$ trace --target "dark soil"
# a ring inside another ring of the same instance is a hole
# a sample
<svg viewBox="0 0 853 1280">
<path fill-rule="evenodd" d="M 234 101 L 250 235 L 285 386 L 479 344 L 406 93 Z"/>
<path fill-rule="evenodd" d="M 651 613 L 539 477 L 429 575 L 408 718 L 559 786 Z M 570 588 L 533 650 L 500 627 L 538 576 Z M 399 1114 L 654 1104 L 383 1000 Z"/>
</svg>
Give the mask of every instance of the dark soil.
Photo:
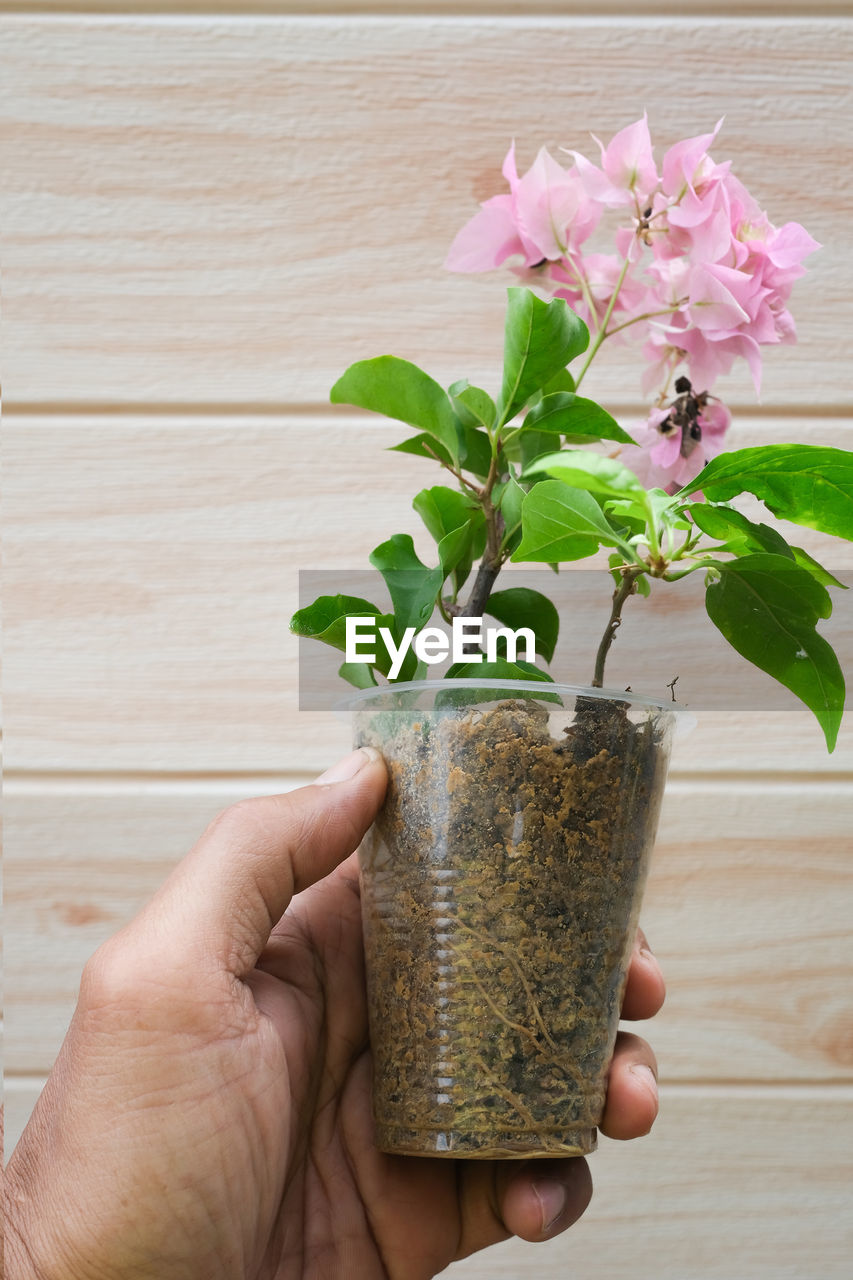
<svg viewBox="0 0 853 1280">
<path fill-rule="evenodd" d="M 476 1157 L 576 1154 L 594 1149 L 639 904 L 657 821 L 668 751 L 652 720 L 633 724 L 624 704 L 579 705 L 576 722 L 554 738 L 548 724 L 554 706 L 521 699 L 398 719 L 392 736 L 378 736 L 376 718 L 363 726 L 359 740 L 381 747 L 392 777 L 385 805 L 362 850 L 363 899 L 378 1142 L 384 1150 Z"/>
</svg>

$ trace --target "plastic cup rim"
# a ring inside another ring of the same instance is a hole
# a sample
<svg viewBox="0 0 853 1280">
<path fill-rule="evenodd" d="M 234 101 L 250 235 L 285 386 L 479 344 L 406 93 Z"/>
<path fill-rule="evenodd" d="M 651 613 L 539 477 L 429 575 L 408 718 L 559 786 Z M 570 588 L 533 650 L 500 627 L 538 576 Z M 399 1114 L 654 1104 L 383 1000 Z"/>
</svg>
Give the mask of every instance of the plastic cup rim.
<svg viewBox="0 0 853 1280">
<path fill-rule="evenodd" d="M 682 704 L 614 688 L 598 688 L 590 686 L 577 686 L 547 681 L 517 680 L 495 677 L 487 678 L 466 677 L 403 682 L 372 687 L 354 692 L 334 704 L 334 710 L 339 714 L 349 713 L 372 700 L 410 692 L 430 693 L 434 691 L 466 689 L 494 689 L 511 694 L 513 690 L 545 694 L 555 693 L 561 696 L 597 698 L 601 700 L 625 702 L 671 713 L 675 718 L 678 736 L 690 731 L 696 724 L 696 715 Z"/>
</svg>

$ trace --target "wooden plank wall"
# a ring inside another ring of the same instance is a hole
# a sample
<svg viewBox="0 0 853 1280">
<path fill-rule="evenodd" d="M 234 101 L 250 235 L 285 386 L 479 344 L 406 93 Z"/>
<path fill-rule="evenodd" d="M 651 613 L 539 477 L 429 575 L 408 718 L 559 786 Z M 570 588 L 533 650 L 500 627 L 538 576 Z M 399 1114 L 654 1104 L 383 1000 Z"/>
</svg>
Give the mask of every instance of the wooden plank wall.
<svg viewBox="0 0 853 1280">
<path fill-rule="evenodd" d="M 300 568 L 360 567 L 380 536 L 417 523 L 403 495 L 428 482 L 419 461 L 380 453 L 396 437 L 382 423 L 327 409 L 328 385 L 351 359 L 389 349 L 419 360 L 441 377 L 495 378 L 503 282 L 446 276 L 440 265 L 454 231 L 499 183 L 499 165 L 512 135 L 526 164 L 540 144 L 582 146 L 590 129 L 606 135 L 648 109 L 655 136 L 673 140 L 727 117 L 719 147 L 778 220 L 801 219 L 824 246 L 795 298 L 801 345 L 768 355 L 762 406 L 755 407 L 743 377 L 730 380 L 735 444 L 794 438 L 851 447 L 849 353 L 853 332 L 853 225 L 849 204 L 852 25 L 847 4 L 707 3 L 686 16 L 677 3 L 578 6 L 490 1 L 324 5 L 103 3 L 33 3 L 1 6 L 4 240 L 6 860 L 6 1103 L 11 1150 L 62 1039 L 84 958 L 139 906 L 214 813 L 236 797 L 299 785 L 346 747 L 347 728 L 329 715 L 297 712 L 295 647 L 286 630 Z M 658 1280 L 827 1280 L 847 1274 L 853 1246 L 853 1003 L 851 977 L 853 734 L 849 717 L 836 754 L 826 757 L 814 724 L 793 708 L 762 719 L 752 711 L 710 713 L 676 751 L 644 922 L 669 976 L 668 1007 L 649 1029 L 662 1067 L 662 1115 L 651 1137 L 627 1146 L 606 1142 L 591 1160 L 597 1191 L 590 1213 L 570 1234 L 542 1249 L 513 1242 L 450 1270 L 458 1277 L 650 1276 Z M 638 409 L 636 380 L 617 360 L 594 389 L 628 419 Z M 808 545 L 837 568 L 853 569 L 850 553 L 815 540 Z"/>
</svg>

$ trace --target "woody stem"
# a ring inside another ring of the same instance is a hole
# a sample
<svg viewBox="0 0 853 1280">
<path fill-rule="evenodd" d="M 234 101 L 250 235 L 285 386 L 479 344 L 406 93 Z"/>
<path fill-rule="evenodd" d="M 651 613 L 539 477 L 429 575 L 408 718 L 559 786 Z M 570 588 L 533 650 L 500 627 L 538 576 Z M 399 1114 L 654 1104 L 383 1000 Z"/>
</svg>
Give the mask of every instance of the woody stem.
<svg viewBox="0 0 853 1280">
<path fill-rule="evenodd" d="M 627 598 L 636 591 L 636 580 L 643 571 L 640 567 L 628 567 L 623 572 L 621 581 L 614 592 L 611 613 L 596 655 L 594 676 L 591 682 L 592 687 L 599 688 L 603 686 L 604 669 L 607 656 L 621 622 L 621 612 Z"/>
</svg>

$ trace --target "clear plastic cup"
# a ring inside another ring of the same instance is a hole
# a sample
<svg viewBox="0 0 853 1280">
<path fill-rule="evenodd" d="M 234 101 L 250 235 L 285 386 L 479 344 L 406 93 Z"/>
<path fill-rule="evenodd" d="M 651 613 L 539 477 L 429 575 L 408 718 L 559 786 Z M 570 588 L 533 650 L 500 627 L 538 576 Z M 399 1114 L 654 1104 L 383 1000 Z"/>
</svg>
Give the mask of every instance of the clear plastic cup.
<svg viewBox="0 0 853 1280">
<path fill-rule="evenodd" d="M 385 1152 L 487 1159 L 580 1155 L 595 1148 L 622 999 L 679 707 L 629 694 L 532 682 L 469 679 L 414 683 L 364 691 L 351 699 L 355 745 L 372 744 L 382 752 L 391 775 L 386 801 L 359 851 L 377 1142 Z"/>
</svg>

